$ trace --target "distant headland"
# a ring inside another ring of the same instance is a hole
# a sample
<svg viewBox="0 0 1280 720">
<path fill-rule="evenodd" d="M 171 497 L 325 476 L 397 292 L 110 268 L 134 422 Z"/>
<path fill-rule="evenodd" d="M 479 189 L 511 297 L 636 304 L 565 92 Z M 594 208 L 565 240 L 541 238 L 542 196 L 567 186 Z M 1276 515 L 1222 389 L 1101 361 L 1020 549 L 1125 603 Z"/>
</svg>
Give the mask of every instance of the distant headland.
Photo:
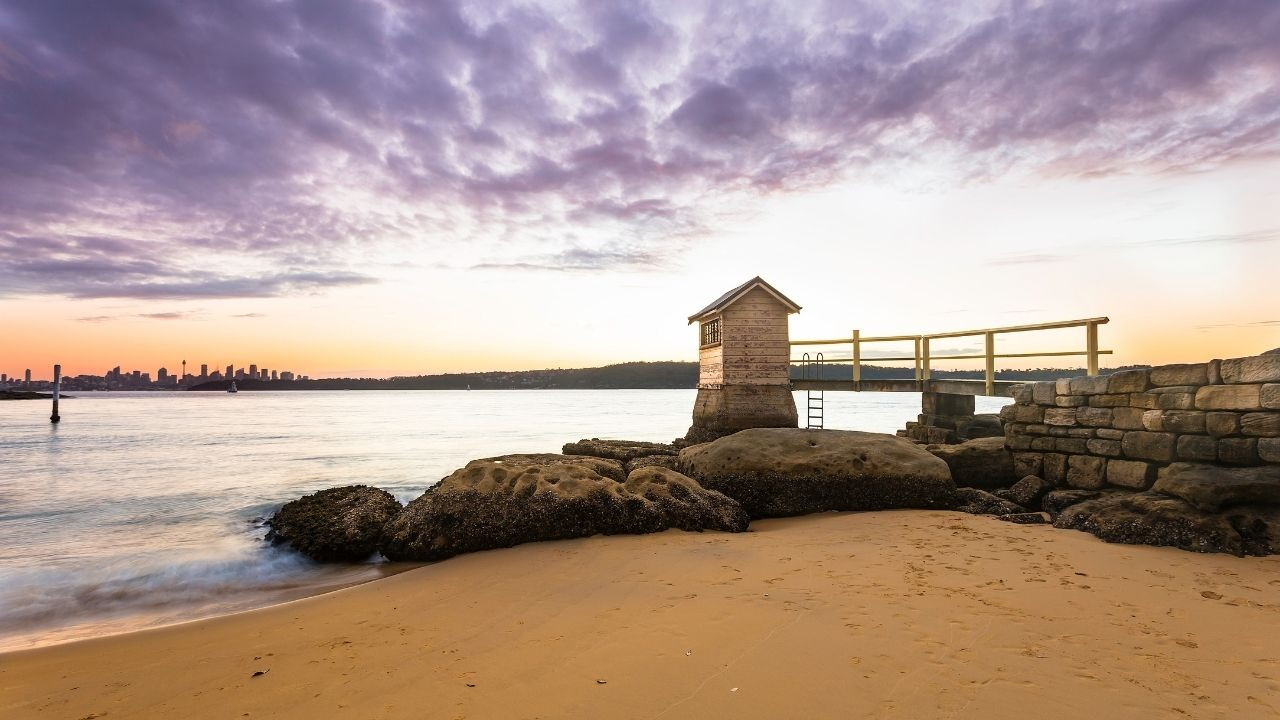
<svg viewBox="0 0 1280 720">
<path fill-rule="evenodd" d="M 695 362 L 657 361 L 622 363 L 593 368 L 471 372 L 383 378 L 350 378 L 296 379 L 288 381 L 236 380 L 240 391 L 271 390 L 494 390 L 527 389 L 692 389 L 697 386 L 699 365 Z M 1005 370 L 998 373 L 1000 379 L 1030 381 L 1055 379 L 1086 374 L 1083 368 L 1039 368 L 1026 370 Z M 871 365 L 862 365 L 862 376 L 868 380 L 902 378 L 910 369 Z M 848 379 L 852 371 L 849 364 L 831 363 L 821 367 L 822 379 Z M 981 370 L 933 370 L 933 377 L 948 379 L 981 379 Z M 224 391 L 230 384 L 226 381 L 214 381 L 191 386 L 192 391 Z M 1104 373 L 1147 366 L 1126 366 L 1121 368 L 1103 369 Z M 799 366 L 793 368 L 793 377 L 799 377 Z"/>
</svg>

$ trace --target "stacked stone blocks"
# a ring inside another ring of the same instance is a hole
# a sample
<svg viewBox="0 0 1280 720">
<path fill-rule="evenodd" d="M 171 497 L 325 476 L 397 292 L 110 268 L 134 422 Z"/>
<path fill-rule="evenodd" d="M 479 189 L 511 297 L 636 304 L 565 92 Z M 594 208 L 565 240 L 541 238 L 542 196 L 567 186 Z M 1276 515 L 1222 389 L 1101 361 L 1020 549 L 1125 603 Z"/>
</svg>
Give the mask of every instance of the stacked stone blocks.
<svg viewBox="0 0 1280 720">
<path fill-rule="evenodd" d="M 1018 474 L 1036 474 L 1057 485 L 1085 489 L 1112 487 L 1143 490 L 1151 487 L 1160 468 L 1174 462 L 1197 462 L 1233 466 L 1280 464 L 1280 353 L 1257 356 L 1123 371 L 1104 376 L 1081 377 L 1026 384 L 1015 388 L 1014 403 L 1001 411 L 1007 447 L 1013 454 Z"/>
<path fill-rule="evenodd" d="M 1000 436 L 1000 424 L 995 417 L 986 415 L 975 415 L 975 396 L 933 392 L 923 392 L 922 397 L 922 411 L 917 420 L 907 422 L 905 430 L 898 431 L 898 435 L 919 442 L 931 444 L 952 444 L 975 438 Z"/>
</svg>

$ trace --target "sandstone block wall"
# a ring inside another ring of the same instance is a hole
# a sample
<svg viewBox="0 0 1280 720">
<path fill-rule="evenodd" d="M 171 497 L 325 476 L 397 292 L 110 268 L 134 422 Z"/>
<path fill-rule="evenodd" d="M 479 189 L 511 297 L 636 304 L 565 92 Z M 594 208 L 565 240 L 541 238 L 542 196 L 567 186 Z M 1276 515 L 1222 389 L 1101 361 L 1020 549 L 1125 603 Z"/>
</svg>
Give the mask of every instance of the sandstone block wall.
<svg viewBox="0 0 1280 720">
<path fill-rule="evenodd" d="M 1013 454 L 1017 475 L 1036 474 L 1058 485 L 1086 489 L 1104 488 L 1148 489 L 1160 468 L 1173 462 L 1188 461 L 1233 466 L 1280 464 L 1280 353 L 1259 356 L 1123 371 L 1105 376 L 1082 377 L 1024 384 L 1015 390 L 1014 403 L 1001 410 L 1007 447 Z"/>
</svg>

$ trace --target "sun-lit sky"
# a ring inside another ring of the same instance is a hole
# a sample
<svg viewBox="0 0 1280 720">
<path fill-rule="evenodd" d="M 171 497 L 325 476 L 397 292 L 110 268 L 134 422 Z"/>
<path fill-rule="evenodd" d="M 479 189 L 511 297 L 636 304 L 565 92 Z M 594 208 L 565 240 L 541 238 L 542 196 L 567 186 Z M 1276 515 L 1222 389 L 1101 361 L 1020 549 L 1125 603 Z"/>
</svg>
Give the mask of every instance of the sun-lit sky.
<svg viewBox="0 0 1280 720">
<path fill-rule="evenodd" d="M 0 5 L 0 372 L 99 374 L 109 368 L 262 366 L 319 376 L 378 376 L 472 370 L 591 366 L 613 362 L 696 358 L 696 336 L 684 318 L 730 287 L 760 274 L 805 308 L 791 322 L 792 338 L 932 332 L 1109 315 L 1101 342 L 1116 353 L 1103 364 L 1178 362 L 1251 354 L 1280 345 L 1280 5 L 1268 1 L 834 3 L 176 2 L 19 2 Z M 1000 341 L 1008 351 L 1080 349 L 1084 331 Z M 977 347 L 960 339 L 942 350 Z"/>
</svg>

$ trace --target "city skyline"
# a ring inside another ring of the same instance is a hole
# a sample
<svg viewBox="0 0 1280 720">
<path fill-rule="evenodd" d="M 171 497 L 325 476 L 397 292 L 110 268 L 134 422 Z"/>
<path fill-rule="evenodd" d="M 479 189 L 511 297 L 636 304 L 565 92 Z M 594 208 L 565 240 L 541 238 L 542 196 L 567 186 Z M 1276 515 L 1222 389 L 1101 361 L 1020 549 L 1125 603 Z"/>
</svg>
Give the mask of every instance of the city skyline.
<svg viewBox="0 0 1280 720">
<path fill-rule="evenodd" d="M 229 379 L 240 380 L 276 381 L 310 380 L 310 376 L 287 370 L 272 369 L 251 363 L 240 367 L 230 364 L 221 369 L 216 367 L 210 372 L 208 363 L 201 363 L 199 374 L 187 372 L 171 373 L 166 365 L 161 365 L 156 369 L 154 379 L 151 372 L 137 369 L 125 371 L 122 365 L 118 365 L 98 375 L 91 373 L 67 372 L 65 367 L 62 377 L 63 385 L 72 389 L 117 389 L 137 387 L 178 389 L 206 382 L 216 382 Z M 27 367 L 20 380 L 18 375 L 11 375 L 6 371 L 0 371 L 0 387 L 11 384 L 21 387 L 51 385 L 53 380 L 52 367 L 47 378 Z"/>
<path fill-rule="evenodd" d="M 1203 361 L 1210 355 L 1244 356 L 1280 345 L 1274 270 L 1280 263 L 1280 4 L 1258 0 L 1204 3 L 1169 0 L 1134 4 L 1047 2 L 732 4 L 414 3 L 213 5 L 198 12 L 170 3 L 22 3 L 0 10 L 0 103 L 11 110 L 0 131 L 0 365 L 90 372 L 118 362 L 136 368 L 179 347 L 191 357 L 260 357 L 322 377 L 591 366 L 634 360 L 692 360 L 698 343 L 683 318 L 725 290 L 759 274 L 805 307 L 790 325 L 794 337 L 926 333 L 1106 315 L 1102 341 L 1117 364 Z"/>
</svg>

